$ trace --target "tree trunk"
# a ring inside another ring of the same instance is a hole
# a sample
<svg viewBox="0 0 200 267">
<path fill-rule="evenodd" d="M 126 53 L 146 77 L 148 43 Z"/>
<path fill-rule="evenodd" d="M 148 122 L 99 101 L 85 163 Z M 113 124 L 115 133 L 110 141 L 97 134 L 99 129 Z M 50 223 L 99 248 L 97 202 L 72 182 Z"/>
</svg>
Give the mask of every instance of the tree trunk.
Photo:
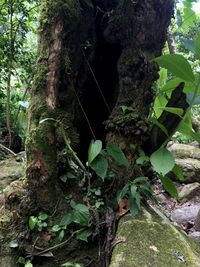
<svg viewBox="0 0 200 267">
<path fill-rule="evenodd" d="M 31 98 L 26 146 L 27 158 L 27 184 L 29 201 L 22 204 L 22 216 L 43 210 L 50 215 L 55 207 L 60 213 L 67 208 L 63 203 L 64 196 L 72 194 L 76 201 L 84 199 L 82 187 L 75 184 L 67 184 L 64 188 L 59 180 L 60 176 L 66 173 L 72 166 L 72 156 L 67 150 L 67 155 L 63 158 L 63 151 L 66 140 L 84 163 L 87 159 L 87 150 L 91 139 L 101 139 L 105 145 L 109 143 L 116 143 L 124 152 L 132 165 L 131 171 L 117 168 L 116 182 L 111 191 L 102 192 L 106 206 L 112 205 L 115 193 L 133 174 L 135 158 L 134 153 L 149 137 L 149 127 L 147 123 L 147 119 L 154 96 L 152 84 L 158 77 L 158 67 L 152 59 L 160 55 L 166 40 L 167 30 L 173 11 L 173 0 L 147 0 L 139 1 L 119 0 L 105 1 L 93 0 L 61 0 L 57 1 L 44 1 L 42 9 L 37 64 L 37 68 L 31 92 Z M 95 265 L 93 261 L 89 266 L 109 266 L 103 261 Z M 122 106 L 129 108 L 132 112 L 123 112 Z M 63 125 L 65 132 L 64 137 L 60 125 Z M 101 243 L 106 239 L 104 227 L 104 233 Z M 95 185 L 99 183 L 93 177 Z M 128 175 L 125 179 L 125 172 Z M 106 257 L 110 256 L 107 252 Z"/>
</svg>

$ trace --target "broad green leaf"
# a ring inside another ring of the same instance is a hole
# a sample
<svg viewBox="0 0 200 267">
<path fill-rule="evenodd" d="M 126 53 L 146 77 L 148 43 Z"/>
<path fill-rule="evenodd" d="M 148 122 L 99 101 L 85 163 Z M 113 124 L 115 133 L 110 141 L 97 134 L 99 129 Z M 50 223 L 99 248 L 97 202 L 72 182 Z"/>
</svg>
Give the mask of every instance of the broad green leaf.
<svg viewBox="0 0 200 267">
<path fill-rule="evenodd" d="M 184 111 L 182 110 L 184 109 L 172 107 L 154 107 L 154 109 L 159 109 L 163 111 L 167 111 L 167 112 L 175 114 L 179 116 L 182 116 Z"/>
<path fill-rule="evenodd" d="M 107 159 L 103 156 L 102 155 L 98 155 L 92 162 L 90 165 L 90 166 L 97 175 L 98 176 L 102 178 L 104 181 L 104 179 L 106 176 L 108 168 L 108 163 Z"/>
<path fill-rule="evenodd" d="M 167 93 L 167 94 L 170 98 L 172 91 L 173 93 L 173 91 L 180 83 L 184 81 L 185 80 L 175 77 L 177 78 L 174 78 L 166 82 L 166 83 L 163 87 L 161 91 L 161 92 L 165 93 L 163 92 Z"/>
<path fill-rule="evenodd" d="M 196 15 L 192 8 L 192 2 L 194 2 L 190 0 L 190 1 L 185 0 L 183 3 L 184 3 L 183 14 L 183 21 L 182 28 L 184 32 L 189 30 L 189 28 L 195 27 L 195 23 L 197 20 Z"/>
<path fill-rule="evenodd" d="M 176 186 L 175 185 L 173 182 L 169 177 L 165 176 L 166 177 L 160 177 L 162 183 L 166 191 L 173 197 L 177 199 L 179 198 Z"/>
<path fill-rule="evenodd" d="M 67 226 L 73 222 L 73 216 L 71 212 L 68 213 L 68 214 L 63 217 L 59 225 L 62 226 Z"/>
<path fill-rule="evenodd" d="M 195 54 L 198 60 L 199 59 L 200 61 L 200 31 L 198 31 L 198 32 L 195 39 Z"/>
<path fill-rule="evenodd" d="M 87 242 L 88 241 L 88 237 L 92 235 L 92 229 L 90 228 L 86 229 L 84 229 L 76 234 L 77 239 Z"/>
<path fill-rule="evenodd" d="M 90 167 L 91 167 L 96 174 L 96 175 L 100 177 L 104 180 L 105 176 L 106 177 L 108 169 L 108 163 L 107 159 L 103 156 L 102 155 L 98 155 L 92 163 Z"/>
<path fill-rule="evenodd" d="M 107 150 L 108 153 L 119 165 L 123 165 L 128 167 L 129 165 L 129 163 L 122 150 L 115 144 L 109 144 Z"/>
<path fill-rule="evenodd" d="M 135 198 L 130 197 L 129 200 L 129 206 L 132 217 L 134 217 L 138 214 L 139 210 L 139 207 L 137 203 Z"/>
<path fill-rule="evenodd" d="M 28 222 L 30 230 L 32 230 L 36 227 L 38 220 L 35 216 L 30 216 L 29 218 L 29 222 Z"/>
<path fill-rule="evenodd" d="M 159 108 L 156 107 L 160 107 L 164 108 L 167 105 L 168 101 L 163 95 L 158 95 L 155 100 L 154 102 L 154 106 L 153 107 L 156 118 L 159 118 L 163 111 L 163 109 Z"/>
<path fill-rule="evenodd" d="M 187 81 L 194 82 L 195 78 L 190 64 L 189 63 L 182 55 L 175 54 L 173 55 L 164 55 L 155 59 L 155 60 L 160 66 L 165 68 L 177 77 L 182 78 L 182 79 Z"/>
<path fill-rule="evenodd" d="M 180 181 L 184 181 L 184 177 L 182 168 L 176 164 L 175 163 L 174 169 L 173 167 L 172 171 Z"/>
<path fill-rule="evenodd" d="M 74 209 L 73 216 L 73 218 L 72 216 L 74 222 L 78 224 L 84 225 L 88 225 L 89 221 L 89 210 L 87 206 L 82 204 L 77 204 Z"/>
<path fill-rule="evenodd" d="M 161 88 L 165 85 L 163 84 L 166 84 L 167 78 L 167 70 L 165 68 L 161 68 L 159 72 L 159 79 L 157 80 L 157 84 L 159 88 Z"/>
<path fill-rule="evenodd" d="M 90 166 L 93 161 L 100 153 L 102 149 L 102 141 L 100 140 L 93 141 L 92 139 L 92 143 L 91 141 L 88 152 L 88 165 Z"/>
<path fill-rule="evenodd" d="M 154 169 L 158 174 L 162 174 L 164 176 L 170 171 L 172 170 L 175 164 L 175 161 L 173 155 L 165 148 L 160 148 L 160 149 L 156 151 L 151 155 L 150 160 L 151 163 Z"/>
</svg>

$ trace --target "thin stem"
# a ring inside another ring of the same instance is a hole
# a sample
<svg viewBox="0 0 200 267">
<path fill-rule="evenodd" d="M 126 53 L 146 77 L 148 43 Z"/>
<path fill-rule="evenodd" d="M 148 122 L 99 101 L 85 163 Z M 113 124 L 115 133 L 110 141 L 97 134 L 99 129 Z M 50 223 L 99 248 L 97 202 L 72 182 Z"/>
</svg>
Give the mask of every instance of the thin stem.
<svg viewBox="0 0 200 267">
<path fill-rule="evenodd" d="M 64 129 L 63 125 L 60 121 L 60 127 L 61 131 L 65 144 L 67 148 L 71 154 L 71 155 L 81 168 L 85 171 L 87 171 L 85 167 L 78 157 L 77 156 L 73 149 L 71 147 L 67 139 L 66 133 Z"/>
</svg>

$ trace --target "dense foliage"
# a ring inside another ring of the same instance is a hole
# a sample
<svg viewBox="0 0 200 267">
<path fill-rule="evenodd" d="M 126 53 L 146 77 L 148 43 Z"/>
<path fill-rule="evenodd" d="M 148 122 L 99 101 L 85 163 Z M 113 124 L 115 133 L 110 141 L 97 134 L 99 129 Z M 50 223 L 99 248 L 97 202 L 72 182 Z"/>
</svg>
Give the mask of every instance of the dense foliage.
<svg viewBox="0 0 200 267">
<path fill-rule="evenodd" d="M 28 103 L 26 102 L 28 94 L 27 94 L 30 87 L 35 63 L 36 49 L 36 44 L 37 14 L 39 5 L 39 1 L 30 1 L 12 0 L 6 1 L 2 0 L 0 4 L 0 79 L 0 138 L 2 143 L 18 151 L 23 148 L 21 141 L 24 141 L 24 137 L 26 125 L 26 110 Z"/>
</svg>

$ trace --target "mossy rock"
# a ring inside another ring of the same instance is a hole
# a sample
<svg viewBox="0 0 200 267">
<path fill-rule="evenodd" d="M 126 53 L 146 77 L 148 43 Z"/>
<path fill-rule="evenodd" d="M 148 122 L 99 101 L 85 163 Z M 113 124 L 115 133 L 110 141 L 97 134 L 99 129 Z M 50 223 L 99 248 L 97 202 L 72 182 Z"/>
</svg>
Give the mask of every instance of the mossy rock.
<svg viewBox="0 0 200 267">
<path fill-rule="evenodd" d="M 175 158 L 181 159 L 185 159 L 189 158 L 198 159 L 199 161 L 200 157 L 200 148 L 195 147 L 190 145 L 184 144 L 174 143 L 176 144 L 171 145 L 168 149 L 171 151 Z"/>
<path fill-rule="evenodd" d="M 0 161 L 0 190 L 2 190 L 5 188 L 13 181 L 23 177 L 25 174 L 25 163 L 23 162 L 17 162 L 15 158 L 16 157 L 12 157 L 2 161 Z"/>
<path fill-rule="evenodd" d="M 116 239 L 120 242 L 114 247 L 110 267 L 136 267 L 140 266 L 145 267 L 177 267 L 181 266 L 186 267 L 200 267 L 200 245 L 191 240 L 183 233 L 178 230 L 166 220 L 159 219 L 156 215 L 152 215 L 148 210 L 143 209 L 140 214 L 134 219 L 129 216 L 126 216 L 121 219 L 119 224 Z"/>
</svg>

